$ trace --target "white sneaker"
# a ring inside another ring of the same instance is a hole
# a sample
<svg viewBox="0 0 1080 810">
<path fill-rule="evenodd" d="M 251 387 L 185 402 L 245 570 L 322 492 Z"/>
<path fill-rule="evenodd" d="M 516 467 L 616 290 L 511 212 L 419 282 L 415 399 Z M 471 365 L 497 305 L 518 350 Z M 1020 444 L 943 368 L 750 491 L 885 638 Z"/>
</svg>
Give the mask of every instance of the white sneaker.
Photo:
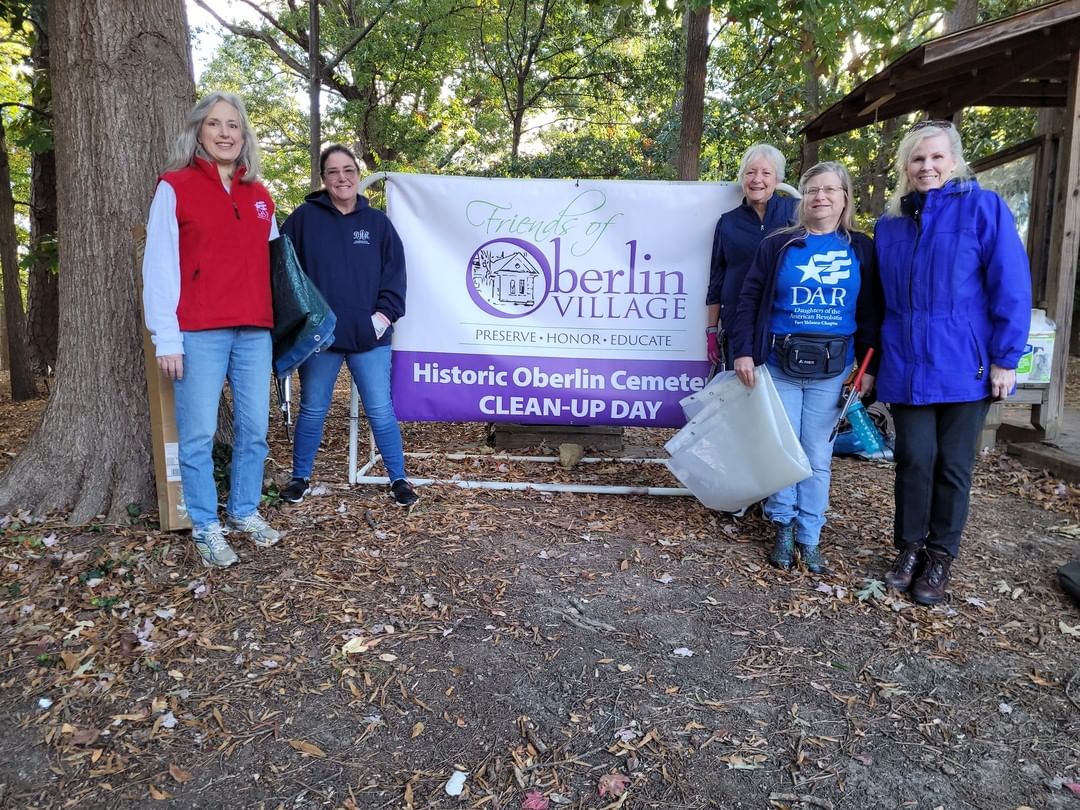
<svg viewBox="0 0 1080 810">
<path fill-rule="evenodd" d="M 280 539 L 280 533 L 274 529 L 258 514 L 254 514 L 241 518 L 228 517 L 227 524 L 230 531 L 238 531 L 242 533 L 256 545 L 260 547 L 270 547 L 276 544 Z"/>
<path fill-rule="evenodd" d="M 192 536 L 197 550 L 206 566 L 211 567 L 226 568 L 238 561 L 238 557 L 225 539 L 225 532 L 220 523 L 216 522 L 203 529 L 199 530 L 193 530 Z"/>
</svg>

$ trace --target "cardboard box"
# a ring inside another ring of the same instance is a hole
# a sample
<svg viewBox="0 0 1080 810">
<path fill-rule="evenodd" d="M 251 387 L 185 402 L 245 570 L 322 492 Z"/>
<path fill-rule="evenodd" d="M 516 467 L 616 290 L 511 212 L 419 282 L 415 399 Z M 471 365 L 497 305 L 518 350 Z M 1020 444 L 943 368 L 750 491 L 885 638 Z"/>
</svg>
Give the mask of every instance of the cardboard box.
<svg viewBox="0 0 1080 810">
<path fill-rule="evenodd" d="M 1050 382 L 1055 338 L 1054 323 L 1046 318 L 1044 310 L 1032 310 L 1031 329 L 1024 353 L 1017 364 L 1017 383 L 1041 384 Z"/>
<path fill-rule="evenodd" d="M 178 434 L 175 418 L 174 392 L 171 380 L 163 375 L 157 365 L 155 349 L 149 331 L 143 326 L 142 330 L 151 425 L 151 433 L 160 526 L 164 531 L 174 531 L 192 527 L 184 502 L 178 457 Z M 135 229 L 135 257 L 139 271 L 137 276 L 141 281 L 141 269 L 145 240 L 145 229 L 141 226 Z M 139 292 L 141 299 L 141 284 Z"/>
</svg>

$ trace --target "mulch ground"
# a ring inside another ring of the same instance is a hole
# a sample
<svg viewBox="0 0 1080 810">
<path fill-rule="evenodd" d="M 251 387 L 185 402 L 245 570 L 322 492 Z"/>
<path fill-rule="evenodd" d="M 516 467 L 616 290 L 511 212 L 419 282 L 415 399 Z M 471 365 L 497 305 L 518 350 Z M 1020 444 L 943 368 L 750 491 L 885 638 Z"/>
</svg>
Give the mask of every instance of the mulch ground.
<svg viewBox="0 0 1080 810">
<path fill-rule="evenodd" d="M 340 396 L 317 467 L 318 494 L 291 508 L 268 499 L 266 513 L 287 535 L 273 550 L 238 546 L 241 563 L 222 572 L 202 568 L 187 536 L 161 533 L 149 515 L 122 526 L 73 527 L 14 514 L 0 521 L 0 807 L 529 808 L 1080 808 L 1080 612 L 1055 585 L 1055 568 L 1080 555 L 1080 490 L 994 452 L 978 462 L 970 523 L 948 604 L 928 610 L 884 589 L 879 579 L 891 558 L 892 471 L 887 464 L 837 459 L 825 545 L 833 573 L 779 572 L 765 564 L 770 528 L 757 512 L 739 520 L 710 512 L 690 499 L 424 487 L 412 511 L 395 508 L 382 488 L 345 486 L 346 418 Z M 572 470 L 507 461 L 485 449 L 480 425 L 404 424 L 407 450 L 470 449 L 487 457 L 453 462 L 431 457 L 410 464 L 414 476 L 676 485 L 663 468 L 613 464 L 582 465 Z M 0 402 L 0 468 L 19 450 L 43 405 Z M 288 446 L 274 425 L 271 470 L 279 479 L 288 472 Z M 658 446 L 667 432 L 627 431 L 629 443 Z"/>
</svg>

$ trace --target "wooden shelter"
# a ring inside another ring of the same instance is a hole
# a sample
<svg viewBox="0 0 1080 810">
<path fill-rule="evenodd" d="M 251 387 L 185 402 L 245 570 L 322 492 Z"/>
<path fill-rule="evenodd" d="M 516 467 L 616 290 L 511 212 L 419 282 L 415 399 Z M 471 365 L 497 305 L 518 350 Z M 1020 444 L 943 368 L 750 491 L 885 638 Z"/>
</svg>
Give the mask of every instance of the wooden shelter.
<svg viewBox="0 0 1080 810">
<path fill-rule="evenodd" d="M 1032 263 L 1033 299 L 1058 325 L 1049 386 L 1022 386 L 1015 401 L 1032 405 L 1032 423 L 1050 440 L 1058 434 L 1063 405 L 1080 231 L 1080 0 L 1059 0 L 934 39 L 907 52 L 810 122 L 803 130 L 807 141 L 813 142 L 900 115 L 923 111 L 931 118 L 950 118 L 969 106 L 997 106 L 1065 109 L 1063 129 L 1013 148 L 1012 153 L 1028 149 L 1036 157 L 1028 247 Z"/>
</svg>

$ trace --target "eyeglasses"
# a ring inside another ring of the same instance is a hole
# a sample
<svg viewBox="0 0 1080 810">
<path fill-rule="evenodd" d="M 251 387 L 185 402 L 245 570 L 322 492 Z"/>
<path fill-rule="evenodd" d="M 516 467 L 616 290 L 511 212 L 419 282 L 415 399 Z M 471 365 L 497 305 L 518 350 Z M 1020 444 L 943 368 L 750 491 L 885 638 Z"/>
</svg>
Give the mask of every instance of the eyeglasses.
<svg viewBox="0 0 1080 810">
<path fill-rule="evenodd" d="M 919 121 L 910 128 L 909 133 L 912 133 L 930 127 L 945 129 L 949 129 L 953 127 L 953 125 L 951 121 L 944 119 L 929 119 L 927 120 Z"/>
<path fill-rule="evenodd" d="M 846 193 L 846 189 L 840 186 L 828 185 L 826 186 L 817 186 L 807 187 L 803 192 L 804 196 L 811 198 L 816 197 L 818 193 L 823 192 L 828 196 L 833 196 L 842 193 Z"/>
<path fill-rule="evenodd" d="M 327 170 L 324 174 L 325 177 L 333 180 L 340 177 L 349 178 L 355 178 L 359 172 L 354 168 L 346 168 L 342 170 L 335 169 Z"/>
</svg>

